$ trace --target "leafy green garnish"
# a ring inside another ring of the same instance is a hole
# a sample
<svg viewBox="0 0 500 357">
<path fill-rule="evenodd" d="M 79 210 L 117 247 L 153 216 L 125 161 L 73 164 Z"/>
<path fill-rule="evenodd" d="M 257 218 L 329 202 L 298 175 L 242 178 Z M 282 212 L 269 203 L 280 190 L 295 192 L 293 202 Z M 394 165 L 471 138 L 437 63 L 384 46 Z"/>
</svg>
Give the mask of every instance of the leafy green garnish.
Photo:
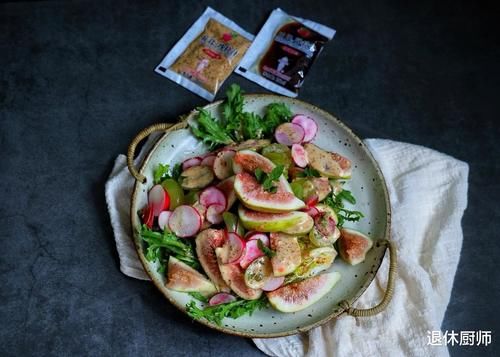
<svg viewBox="0 0 500 357">
<path fill-rule="evenodd" d="M 158 261 L 160 264 L 160 272 L 164 271 L 166 264 L 166 258 L 167 254 L 173 256 L 196 269 L 200 267 L 199 262 L 194 252 L 193 246 L 186 241 L 180 239 L 173 233 L 167 230 L 162 233 L 151 230 L 146 225 L 142 225 L 140 233 L 141 238 L 148 244 L 146 254 L 146 260 L 153 262 Z"/>
<path fill-rule="evenodd" d="M 277 165 L 268 175 L 258 167 L 255 171 L 255 176 L 258 182 L 262 184 L 264 190 L 273 193 L 277 192 L 277 187 L 275 184 L 276 181 L 278 181 L 284 170 L 284 165 Z"/>
<path fill-rule="evenodd" d="M 232 84 L 229 88 L 226 93 L 227 98 L 222 105 L 222 120 L 218 120 L 212 117 L 209 112 L 198 107 L 198 123 L 191 125 L 191 129 L 194 135 L 200 139 L 212 149 L 220 145 L 228 145 L 233 143 L 251 139 L 259 139 L 272 136 L 276 127 L 282 123 L 290 120 L 292 114 L 289 108 L 283 103 L 272 103 L 267 106 L 264 118 L 252 112 L 244 112 L 243 92 L 237 84 Z"/>
<path fill-rule="evenodd" d="M 246 314 L 252 315 L 254 311 L 268 307 L 268 299 L 264 296 L 256 300 L 247 300 L 239 299 L 229 303 L 216 305 L 203 308 L 198 307 L 195 301 L 193 300 L 186 304 L 186 312 L 194 319 L 201 319 L 203 318 L 210 322 L 214 323 L 220 326 L 224 318 L 229 318 L 236 319 Z"/>
<path fill-rule="evenodd" d="M 317 170 L 310 167 L 306 167 L 306 168 L 296 176 L 301 177 L 320 177 L 320 173 Z"/>
<path fill-rule="evenodd" d="M 341 228 L 345 221 L 358 221 L 364 217 L 363 213 L 359 211 L 348 210 L 344 206 L 344 200 L 352 204 L 356 204 L 356 199 L 349 190 L 343 190 L 336 195 L 331 193 L 325 198 L 324 203 L 331 207 L 337 215 L 339 220 L 337 224 L 338 227 Z"/>
<path fill-rule="evenodd" d="M 206 297 L 202 294 L 198 292 L 189 292 L 188 294 L 194 298 L 202 302 L 207 303 L 208 303 L 208 298 Z"/>
<path fill-rule="evenodd" d="M 257 239 L 257 245 L 258 247 L 261 251 L 263 253 L 269 258 L 271 258 L 275 256 L 276 254 L 276 252 L 265 246 L 261 240 L 259 239 Z"/>
<path fill-rule="evenodd" d="M 194 135 L 200 139 L 212 149 L 221 144 L 226 145 L 232 144 L 235 142 L 222 125 L 214 118 L 211 115 L 208 111 L 202 108 L 198 108 L 197 125 L 190 126 Z"/>
<path fill-rule="evenodd" d="M 166 179 L 172 178 L 176 180 L 178 179 L 182 171 L 181 165 L 178 163 L 176 163 L 170 173 L 170 167 L 168 164 L 164 165 L 165 164 L 159 164 L 154 171 L 153 176 L 154 184 L 158 184 L 162 182 Z"/>
</svg>

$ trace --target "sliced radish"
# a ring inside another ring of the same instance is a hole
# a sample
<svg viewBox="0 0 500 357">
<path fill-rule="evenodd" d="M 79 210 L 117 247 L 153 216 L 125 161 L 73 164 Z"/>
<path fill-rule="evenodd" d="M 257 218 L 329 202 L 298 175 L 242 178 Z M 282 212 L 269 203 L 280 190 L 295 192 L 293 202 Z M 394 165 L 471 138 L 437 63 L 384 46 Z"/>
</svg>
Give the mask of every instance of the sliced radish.
<svg viewBox="0 0 500 357">
<path fill-rule="evenodd" d="M 143 224 L 145 224 L 148 228 L 152 228 L 154 220 L 153 207 L 153 205 L 152 204 L 148 204 L 142 211 L 141 217 L 142 219 Z"/>
<path fill-rule="evenodd" d="M 148 203 L 152 205 L 153 210 L 153 214 L 155 217 L 159 215 L 160 212 L 169 208 L 170 202 L 170 198 L 168 194 L 163 187 L 159 184 L 152 187 L 148 194 Z"/>
<path fill-rule="evenodd" d="M 191 167 L 200 165 L 202 161 L 203 160 L 199 157 L 194 157 L 184 161 L 182 164 L 182 169 L 183 171 L 186 170 Z"/>
<path fill-rule="evenodd" d="M 268 279 L 262 288 L 263 291 L 273 291 L 277 289 L 281 286 L 283 285 L 285 278 L 284 276 L 279 276 L 281 277 L 272 277 Z"/>
<path fill-rule="evenodd" d="M 304 201 L 307 207 L 311 207 L 316 206 L 316 205 L 319 201 L 319 199 L 318 195 L 314 194 L 305 199 L 305 201 Z"/>
<path fill-rule="evenodd" d="M 327 236 L 331 235 L 335 230 L 336 226 L 336 224 L 334 220 L 330 215 L 326 214 L 323 211 L 323 213 L 314 217 L 314 221 L 316 229 L 322 234 L 322 235 Z"/>
<path fill-rule="evenodd" d="M 189 237 L 194 236 L 198 232 L 200 228 L 202 223 L 202 219 L 198 212 L 195 208 L 187 205 L 181 205 L 176 208 L 171 215 L 168 222 L 168 225 L 171 231 L 180 237 Z"/>
<path fill-rule="evenodd" d="M 227 205 L 227 201 L 225 196 L 223 192 L 219 189 L 213 186 L 211 186 L 202 191 L 202 192 L 199 199 L 201 204 L 205 206 L 206 207 L 208 207 L 212 205 L 217 205 L 224 206 L 224 210 L 225 209 Z"/>
<path fill-rule="evenodd" d="M 301 144 L 293 144 L 291 149 L 291 153 L 293 160 L 297 166 L 298 166 L 303 168 L 307 166 L 309 162 L 308 158 L 307 153 Z"/>
<path fill-rule="evenodd" d="M 216 294 L 210 298 L 209 303 L 210 306 L 218 305 L 220 304 L 224 304 L 235 301 L 236 299 L 236 297 L 230 294 L 226 293 L 218 293 Z"/>
<path fill-rule="evenodd" d="M 227 263 L 239 263 L 241 258 L 242 258 L 245 251 L 246 243 L 239 235 L 233 232 L 227 233 L 227 239 L 226 244 L 228 248 L 227 255 Z"/>
<path fill-rule="evenodd" d="M 300 126 L 304 129 L 305 135 L 303 139 L 302 138 L 302 142 L 309 142 L 314 139 L 318 130 L 318 127 L 316 122 L 311 118 L 305 115 L 295 115 L 292 120 L 291 122 Z"/>
<path fill-rule="evenodd" d="M 265 246 L 269 246 L 269 238 L 266 234 L 262 233 L 256 233 L 254 232 L 253 234 L 248 236 L 247 239 L 248 241 L 255 240 L 261 240 L 262 242 Z"/>
<path fill-rule="evenodd" d="M 215 159 L 213 166 L 214 173 L 217 178 L 221 180 L 228 178 L 234 174 L 233 167 L 233 158 L 236 152 L 233 150 L 225 150 L 218 153 Z"/>
<path fill-rule="evenodd" d="M 158 219 L 158 226 L 163 230 L 165 230 L 165 227 L 168 227 L 168 222 L 170 217 L 172 213 L 172 211 L 163 211 L 159 214 Z"/>
<path fill-rule="evenodd" d="M 277 142 L 284 145 L 289 146 L 296 144 L 301 143 L 305 135 L 305 131 L 300 125 L 292 123 L 285 123 L 278 126 L 275 131 L 275 137 Z"/>
<path fill-rule="evenodd" d="M 244 252 L 239 263 L 242 268 L 245 269 L 256 259 L 262 256 L 264 256 L 264 254 L 260 249 L 258 246 L 258 240 L 249 240 L 246 244 Z"/>
<path fill-rule="evenodd" d="M 215 155 L 208 155 L 210 156 L 207 156 L 201 161 L 200 165 L 205 166 L 213 167 L 215 159 L 216 158 Z"/>
<path fill-rule="evenodd" d="M 213 224 L 218 224 L 222 222 L 223 218 L 222 214 L 225 210 L 225 206 L 221 205 L 213 204 L 207 208 L 206 213 L 206 220 Z"/>
<path fill-rule="evenodd" d="M 315 217 L 320 214 L 320 211 L 314 206 L 313 206 L 302 210 L 302 211 L 306 213 L 310 216 L 314 218 Z"/>
</svg>

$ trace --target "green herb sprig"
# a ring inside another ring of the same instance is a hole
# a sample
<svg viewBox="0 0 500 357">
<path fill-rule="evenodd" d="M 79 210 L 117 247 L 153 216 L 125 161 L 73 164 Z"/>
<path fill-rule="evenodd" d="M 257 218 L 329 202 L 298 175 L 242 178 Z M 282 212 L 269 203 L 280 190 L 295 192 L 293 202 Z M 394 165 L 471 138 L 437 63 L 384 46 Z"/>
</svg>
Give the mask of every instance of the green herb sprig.
<svg viewBox="0 0 500 357">
<path fill-rule="evenodd" d="M 224 318 L 229 318 L 236 319 L 247 314 L 252 315 L 254 311 L 268 307 L 268 299 L 264 296 L 255 300 L 249 300 L 239 299 L 229 303 L 210 306 L 203 308 L 198 307 L 194 300 L 190 301 L 186 306 L 186 312 L 194 319 L 205 319 L 220 326 Z"/>
<path fill-rule="evenodd" d="M 255 176 L 258 182 L 262 184 L 264 190 L 273 193 L 277 192 L 277 187 L 275 183 L 278 181 L 284 170 L 284 165 L 277 165 L 268 175 L 258 167 L 255 171 Z"/>
<path fill-rule="evenodd" d="M 257 245 L 258 247 L 261 251 L 263 253 L 269 258 L 271 258 L 275 256 L 276 254 L 276 252 L 265 246 L 261 240 L 259 239 L 257 239 Z"/>
<path fill-rule="evenodd" d="M 154 184 L 158 184 L 162 182 L 167 179 L 171 178 L 177 181 L 182 171 L 182 169 L 181 164 L 178 163 L 174 165 L 174 166 L 171 171 L 169 165 L 159 164 L 154 171 L 153 176 Z"/>
<path fill-rule="evenodd" d="M 359 211 L 349 210 L 344 207 L 344 200 L 352 204 L 356 204 L 356 200 L 351 191 L 347 190 L 343 190 L 336 195 L 331 193 L 325 198 L 324 203 L 331 207 L 337 215 L 339 220 L 337 224 L 338 227 L 341 228 L 345 221 L 350 221 L 354 222 L 359 220 L 364 217 L 363 213 Z"/>
<path fill-rule="evenodd" d="M 142 225 L 140 233 L 141 238 L 147 243 L 146 258 L 147 260 L 152 262 L 159 261 L 160 265 L 160 272 L 165 272 L 166 263 L 165 259 L 167 255 L 172 255 L 192 267 L 196 269 L 200 268 L 199 262 L 195 254 L 193 246 L 185 241 L 180 240 L 175 234 L 167 230 L 162 233 L 151 230 L 146 225 Z"/>
</svg>

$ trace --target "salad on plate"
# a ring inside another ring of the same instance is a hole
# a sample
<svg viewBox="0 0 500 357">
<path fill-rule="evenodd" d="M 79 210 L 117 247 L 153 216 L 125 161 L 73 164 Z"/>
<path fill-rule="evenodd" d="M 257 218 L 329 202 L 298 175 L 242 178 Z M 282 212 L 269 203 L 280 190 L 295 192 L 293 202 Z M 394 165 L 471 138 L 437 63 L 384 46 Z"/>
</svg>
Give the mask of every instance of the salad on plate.
<svg viewBox="0 0 500 357">
<path fill-rule="evenodd" d="M 319 127 L 313 117 L 293 112 L 284 103 L 270 103 L 262 116 L 245 111 L 242 92 L 237 85 L 231 85 L 222 106 L 222 118 L 216 119 L 206 110 L 199 108 L 196 120 L 190 123 L 191 133 L 209 147 L 209 152 L 202 156 L 192 157 L 173 166 L 160 164 L 154 171 L 154 184 L 149 190 L 147 204 L 138 212 L 142 223 L 139 233 L 146 249 L 146 259 L 157 264 L 159 272 L 165 275 L 167 289 L 190 294 L 193 298 L 185 307 L 189 316 L 221 325 L 223 318 L 235 318 L 269 306 L 284 313 L 300 311 L 314 304 L 329 292 L 342 277 L 334 269 L 334 262 L 338 255 L 348 264 L 355 265 L 362 262 L 374 243 L 366 234 L 343 226 L 346 221 L 356 222 L 364 217 L 361 212 L 346 208 L 346 202 L 353 206 L 356 202 L 355 197 L 343 185 L 352 176 L 352 164 L 349 159 L 335 152 L 328 152 L 313 143 Z"/>
</svg>

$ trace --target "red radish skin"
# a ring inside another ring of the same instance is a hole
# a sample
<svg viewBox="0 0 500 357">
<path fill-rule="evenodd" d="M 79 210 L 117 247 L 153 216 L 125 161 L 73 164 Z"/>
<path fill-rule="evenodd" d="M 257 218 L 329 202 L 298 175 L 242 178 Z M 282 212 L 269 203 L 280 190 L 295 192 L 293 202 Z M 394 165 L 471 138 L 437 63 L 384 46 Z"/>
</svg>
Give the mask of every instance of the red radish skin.
<svg viewBox="0 0 500 357">
<path fill-rule="evenodd" d="M 216 294 L 210 298 L 209 303 L 210 306 L 216 306 L 214 305 L 224 304 L 235 301 L 236 297 L 233 295 L 226 293 L 218 293 Z"/>
<path fill-rule="evenodd" d="M 219 189 L 213 186 L 211 186 L 202 191 L 202 192 L 199 199 L 201 204 L 205 206 L 206 207 L 208 207 L 212 205 L 217 205 L 224 206 L 224 210 L 227 206 L 227 201 L 225 196 L 223 192 Z"/>
<path fill-rule="evenodd" d="M 267 280 L 265 284 L 262 288 L 263 291 L 273 291 L 277 289 L 283 285 L 285 278 L 284 276 L 279 277 L 275 277 L 273 276 Z"/>
<path fill-rule="evenodd" d="M 312 141 L 315 137 L 317 133 L 318 129 L 317 123 L 311 118 L 307 116 L 303 115 L 297 115 L 295 116 L 294 116 L 291 122 L 300 126 L 304 129 L 305 134 L 303 139 L 302 142 L 308 142 Z"/>
<path fill-rule="evenodd" d="M 262 256 L 264 256 L 264 253 L 259 249 L 258 244 L 258 240 L 249 240 L 246 244 L 244 252 L 239 263 L 242 268 L 245 269 L 256 259 Z"/>
<path fill-rule="evenodd" d="M 184 238 L 193 236 L 198 232 L 201 227 L 202 221 L 201 217 L 196 209 L 190 206 L 186 205 L 181 205 L 176 208 L 173 212 L 169 219 L 168 225 L 171 231 L 178 236 Z"/>
<path fill-rule="evenodd" d="M 153 225 L 154 219 L 153 209 L 152 204 L 149 204 L 143 209 L 142 214 L 142 220 L 145 225 L 149 228 L 151 229 Z"/>
<path fill-rule="evenodd" d="M 170 203 L 170 198 L 168 194 L 163 187 L 159 184 L 153 186 L 150 190 L 148 194 L 148 202 L 152 207 L 154 216 L 157 217 L 161 211 L 169 209 Z"/>
<path fill-rule="evenodd" d="M 222 214 L 225 210 L 225 206 L 221 205 L 213 204 L 207 208 L 206 213 L 206 220 L 213 224 L 218 224 L 222 222 L 223 218 Z"/>
<path fill-rule="evenodd" d="M 302 142 L 305 135 L 304 129 L 300 125 L 292 123 L 285 123 L 278 126 L 275 131 L 275 137 L 277 142 L 284 145 L 288 146 L 292 146 L 293 144 L 297 144 Z"/>
<path fill-rule="evenodd" d="M 293 144 L 291 150 L 291 152 L 292 158 L 295 164 L 300 167 L 303 168 L 307 166 L 309 162 L 308 158 L 307 153 L 301 144 Z"/>
<path fill-rule="evenodd" d="M 184 161 L 182 164 L 182 169 L 183 171 L 186 170 L 191 167 L 200 165 L 202 161 L 203 160 L 199 157 L 194 157 Z"/>
<path fill-rule="evenodd" d="M 314 206 L 301 210 L 306 213 L 310 216 L 314 218 L 315 217 L 320 214 L 320 211 Z"/>
<path fill-rule="evenodd" d="M 226 243 L 228 247 L 227 262 L 231 264 L 239 263 L 245 251 L 246 243 L 239 235 L 233 232 L 227 233 L 227 239 Z"/>
<path fill-rule="evenodd" d="M 163 211 L 159 214 L 158 219 L 158 226 L 163 230 L 165 230 L 165 227 L 168 227 L 168 223 L 169 219 L 172 214 L 172 211 Z"/>
<path fill-rule="evenodd" d="M 247 240 L 249 241 L 256 240 L 261 240 L 261 241 L 264 245 L 268 247 L 269 245 L 269 238 L 266 234 L 262 233 L 255 233 L 253 234 L 248 236 Z"/>
<path fill-rule="evenodd" d="M 205 166 L 213 167 L 215 159 L 215 155 L 210 155 L 206 157 L 201 161 L 200 165 Z"/>
<path fill-rule="evenodd" d="M 319 201 L 319 199 L 318 195 L 314 195 L 316 194 L 310 196 L 303 202 L 305 202 L 307 207 L 311 207 L 316 205 Z"/>
</svg>

